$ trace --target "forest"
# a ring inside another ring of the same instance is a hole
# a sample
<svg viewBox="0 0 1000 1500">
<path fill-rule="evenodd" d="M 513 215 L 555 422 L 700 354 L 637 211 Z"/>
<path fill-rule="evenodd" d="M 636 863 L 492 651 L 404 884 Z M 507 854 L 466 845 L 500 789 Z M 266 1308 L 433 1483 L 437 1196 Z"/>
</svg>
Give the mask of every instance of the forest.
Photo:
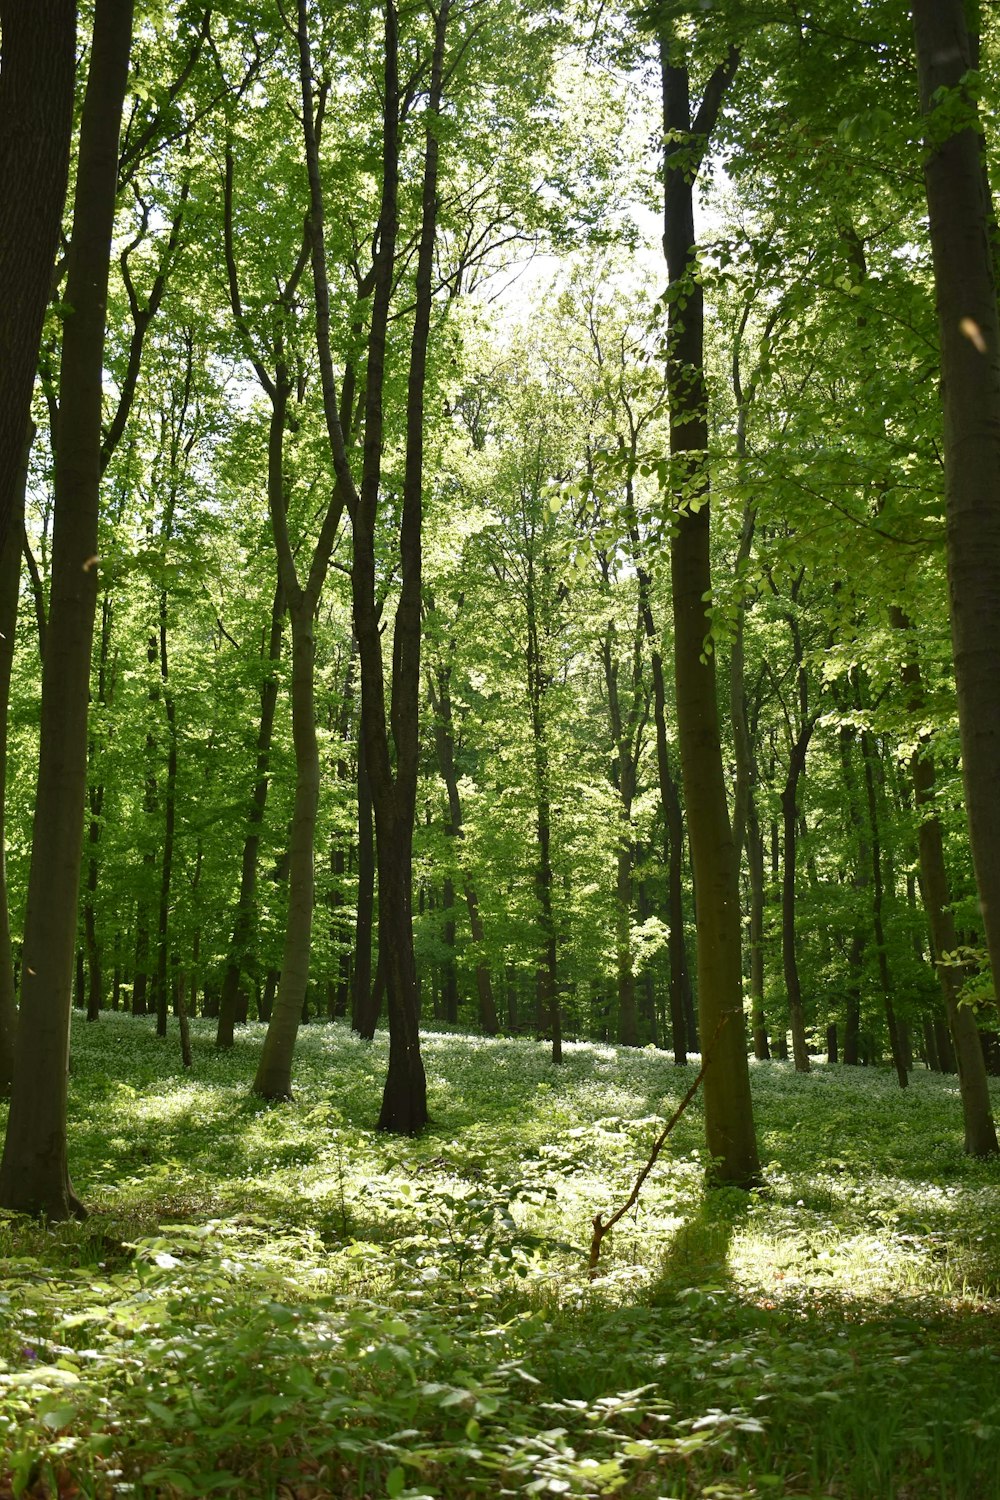
<svg viewBox="0 0 1000 1500">
<path fill-rule="evenodd" d="M 372 0 L 0 0 L 0 1496 L 457 1500 L 477 1495 L 986 1500 L 1000 1491 L 1000 1009 L 1000 228 L 995 211 L 1000 24 L 982 0 L 654 0 Z"/>
</svg>

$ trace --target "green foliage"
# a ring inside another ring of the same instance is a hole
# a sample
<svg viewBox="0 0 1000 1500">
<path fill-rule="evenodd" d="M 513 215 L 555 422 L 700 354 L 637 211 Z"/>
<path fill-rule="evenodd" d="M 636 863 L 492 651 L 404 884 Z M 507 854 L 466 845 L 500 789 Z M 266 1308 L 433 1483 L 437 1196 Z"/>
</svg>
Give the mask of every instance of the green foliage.
<svg viewBox="0 0 1000 1500">
<path fill-rule="evenodd" d="M 193 1078 L 134 1020 L 108 1016 L 76 1032 L 71 1087 L 76 1184 L 96 1210 L 85 1224 L 44 1227 L 7 1217 L 0 1222 L 0 1438 L 13 1495 L 34 1484 L 88 1496 L 392 1496 L 452 1500 L 483 1493 L 759 1498 L 768 1495 L 978 1499 L 1000 1483 L 997 1306 L 1000 1289 L 1000 1198 L 995 1167 L 966 1160 L 947 1086 L 923 1073 L 904 1096 L 882 1072 L 827 1068 L 801 1078 L 782 1065 L 755 1068 L 752 1080 L 767 1162 L 762 1190 L 705 1194 L 697 1118 L 685 1117 L 631 1217 L 606 1246 L 607 1274 L 592 1284 L 585 1275 L 591 1216 L 626 1193 L 660 1120 L 690 1081 L 655 1052 L 571 1044 L 558 1071 L 536 1043 L 425 1036 L 433 1124 L 421 1141 L 383 1138 L 368 1128 L 384 1042 L 366 1046 L 341 1028 L 312 1029 L 302 1038 L 297 1100 L 274 1109 L 246 1099 L 244 1083 L 257 1033 L 244 1028 L 231 1055 L 218 1056 L 197 1022 Z"/>
</svg>

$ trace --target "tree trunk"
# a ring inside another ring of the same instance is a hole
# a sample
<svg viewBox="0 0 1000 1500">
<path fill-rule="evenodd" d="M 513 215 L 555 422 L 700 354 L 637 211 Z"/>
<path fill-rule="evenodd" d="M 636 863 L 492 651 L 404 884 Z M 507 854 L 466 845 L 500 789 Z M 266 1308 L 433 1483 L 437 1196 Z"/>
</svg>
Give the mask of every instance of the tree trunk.
<svg viewBox="0 0 1000 1500">
<path fill-rule="evenodd" d="M 422 189 L 408 373 L 399 550 L 401 577 L 394 631 L 391 694 L 387 710 L 376 588 L 375 543 L 384 443 L 384 385 L 388 320 L 393 291 L 398 230 L 400 102 L 398 14 L 393 0 L 385 5 L 382 140 L 382 188 L 373 268 L 364 417 L 364 448 L 360 489 L 354 482 L 344 431 L 345 412 L 340 412 L 333 373 L 321 171 L 315 123 L 307 2 L 298 0 L 298 32 L 303 124 L 310 189 L 310 226 L 319 358 L 327 432 L 338 484 L 351 515 L 354 543 L 352 598 L 361 669 L 361 716 L 374 809 L 378 863 L 380 956 L 386 980 L 391 1053 L 378 1126 L 399 1133 L 415 1133 L 427 1122 L 426 1085 L 419 1047 L 419 1001 L 412 931 L 412 835 L 419 764 L 419 728 L 424 418 L 427 354 L 434 287 L 434 256 L 438 208 L 439 139 L 435 126 L 443 101 L 445 37 L 450 6 L 443 0 L 434 16 L 434 38 L 427 84 Z"/>
<path fill-rule="evenodd" d="M 714 653 L 710 650 L 711 618 L 710 522 L 707 425 L 703 341 L 703 297 L 695 266 L 692 155 L 704 148 L 737 63 L 735 50 L 710 78 L 697 117 L 692 121 L 687 66 L 673 61 L 674 41 L 665 28 L 660 37 L 666 153 L 664 167 L 664 248 L 669 279 L 668 384 L 670 403 L 670 449 L 679 504 L 671 553 L 677 717 L 686 810 L 695 881 L 698 946 L 698 989 L 702 1054 L 711 1058 L 704 1080 L 707 1144 L 716 1181 L 747 1187 L 759 1178 L 743 1015 L 738 866 L 729 819 L 722 760 Z"/>
<path fill-rule="evenodd" d="M 450 688 L 451 668 L 449 664 L 438 671 L 437 688 L 431 680 L 431 699 L 434 716 L 434 729 L 439 768 L 446 788 L 449 810 L 448 832 L 458 848 L 463 835 L 463 816 L 454 753 L 454 734 Z M 476 952 L 476 979 L 480 1030 L 487 1035 L 495 1035 L 499 1028 L 490 970 L 483 956 L 484 928 L 479 909 L 478 895 L 468 875 L 463 870 L 463 886 L 471 933 Z"/>
<path fill-rule="evenodd" d="M 894 1009 L 883 918 L 884 894 L 881 842 L 874 769 L 875 750 L 869 731 L 861 730 L 861 742 L 869 820 L 872 869 L 872 907 L 873 929 L 891 1053 L 900 1088 L 908 1087 L 908 1075 L 903 1036 Z"/>
<path fill-rule="evenodd" d="M 536 1029 L 540 1034 L 548 1029 L 551 1036 L 553 1063 L 560 1064 L 562 1059 L 560 1010 L 558 984 L 558 954 L 552 901 L 553 873 L 551 861 L 551 802 L 546 714 L 546 696 L 550 680 L 541 658 L 535 595 L 533 561 L 529 556 L 526 577 L 527 640 L 526 659 L 535 787 L 537 852 L 535 871 L 535 891 L 541 941 L 536 973 Z"/>
<path fill-rule="evenodd" d="M 755 1056 L 758 1061 L 770 1060 L 770 1053 L 764 1009 L 764 964 L 763 957 L 765 884 L 764 875 L 764 848 L 755 799 L 751 794 L 748 802 L 747 847 L 750 896 L 750 976 L 751 1022 Z"/>
<path fill-rule="evenodd" d="M 118 145 L 132 31 L 132 0 L 97 0 L 89 74 L 82 115 L 73 226 L 68 266 L 59 405 L 59 434 L 56 448 L 51 600 L 42 690 L 40 757 L 23 952 L 21 1010 L 17 1037 L 14 1084 L 0 1176 L 0 1206 L 61 1219 L 83 1211 L 69 1180 L 66 1129 L 69 1024 L 86 785 L 88 688 L 96 596 L 103 355 L 109 266 L 117 181 Z M 23 444 L 23 421 L 17 439 Z"/>
<path fill-rule="evenodd" d="M 167 594 L 161 589 L 160 602 L 159 635 L 160 668 L 167 729 L 167 768 L 164 792 L 164 828 L 160 870 L 160 884 L 157 926 L 157 966 L 155 978 L 155 1004 L 157 1020 L 157 1036 L 167 1036 L 168 999 L 171 986 L 169 940 L 169 918 L 176 817 L 177 747 L 176 712 L 173 696 L 169 684 L 167 646 Z"/>
<path fill-rule="evenodd" d="M 795 1072 L 809 1072 L 810 1065 L 806 1041 L 803 1005 L 796 953 L 795 890 L 797 840 L 797 791 L 815 721 L 811 719 L 804 723 L 792 747 L 787 778 L 781 797 L 783 816 L 782 946 L 783 968 L 787 995 Z"/>
<path fill-rule="evenodd" d="M 359 728 L 357 755 L 358 872 L 355 938 L 355 960 L 352 981 L 352 1029 L 367 1040 L 373 1039 L 378 1017 L 372 1003 L 372 949 L 375 877 L 376 868 L 372 800 L 364 749 L 364 737 Z"/>
<path fill-rule="evenodd" d="M 683 815 L 677 787 L 671 770 L 666 729 L 666 694 L 662 654 L 653 644 L 650 656 L 658 775 L 665 839 L 665 861 L 667 872 L 667 907 L 670 1017 L 675 1066 L 686 1066 L 689 1035 L 687 1014 L 691 1001 L 684 926 L 683 880 Z M 639 601 L 647 640 L 651 643 L 657 638 L 651 602 L 651 579 L 638 559 L 638 530 L 636 526 L 632 539 L 639 590 Z"/>
<path fill-rule="evenodd" d="M 15 555 L 20 553 L 21 530 L 17 517 L 25 443 L 45 311 L 51 292 L 53 266 L 61 230 L 71 144 L 76 66 L 76 0 L 51 0 L 30 5 L 6 0 L 0 7 L 2 58 L 0 65 L 0 243 L 0 366 L 0 550 L 10 534 Z"/>
<path fill-rule="evenodd" d="M 314 892 L 314 847 L 320 775 L 314 704 L 314 605 L 312 599 L 289 601 L 292 632 L 292 710 L 296 779 L 289 857 L 289 903 L 279 985 L 253 1086 L 254 1093 L 271 1100 L 291 1098 L 291 1075 L 294 1046 L 302 1015 L 309 970 Z"/>
<path fill-rule="evenodd" d="M 279 661 L 286 608 L 284 593 L 279 580 L 272 605 L 270 630 L 265 659 L 268 666 L 260 688 L 260 716 L 257 739 L 255 780 L 248 812 L 241 867 L 240 890 L 219 1006 L 216 1046 L 224 1050 L 233 1046 L 238 993 L 253 934 L 258 856 L 269 784 L 270 754 L 278 689 L 276 668 Z"/>
<path fill-rule="evenodd" d="M 943 959 L 959 947 L 952 911 L 941 826 L 935 810 L 935 770 L 925 748 L 912 753 L 910 764 L 916 810 L 921 819 L 918 832 L 920 887 L 928 918 L 932 948 L 953 1043 L 963 1114 L 965 1152 L 982 1158 L 998 1152 L 998 1144 L 983 1053 L 972 1010 L 958 1001 L 959 978 L 956 967 Z M 903 668 L 903 680 L 908 690 L 908 706 L 915 721 L 919 723 L 924 706 L 923 682 L 918 662 L 912 655 Z M 942 1060 L 932 1032 L 928 1059 L 929 1065 L 941 1067 Z M 898 628 L 911 629 L 910 621 L 897 609 L 891 617 Z"/>
<path fill-rule="evenodd" d="M 963 0 L 915 0 L 912 7 L 922 110 L 929 119 L 924 166 L 941 351 L 947 550 L 951 623 L 964 783 L 972 853 L 984 929 L 994 980 L 1000 973 L 1000 693 L 1000 323 L 993 258 L 992 211 L 985 192 L 981 132 L 974 95 L 961 82 L 974 65 Z M 950 114 L 956 94 L 963 99 L 956 115 Z"/>
<path fill-rule="evenodd" d="M 30 424 L 22 452 L 21 472 L 14 494 L 7 541 L 0 542 L 0 1098 L 8 1098 L 12 1087 L 16 1023 L 16 997 L 9 917 L 9 901 L 6 876 L 6 826 L 7 736 L 11 677 L 13 663 L 21 570 L 21 542 L 24 526 L 24 507 L 28 460 L 35 431 L 34 424 Z"/>
</svg>

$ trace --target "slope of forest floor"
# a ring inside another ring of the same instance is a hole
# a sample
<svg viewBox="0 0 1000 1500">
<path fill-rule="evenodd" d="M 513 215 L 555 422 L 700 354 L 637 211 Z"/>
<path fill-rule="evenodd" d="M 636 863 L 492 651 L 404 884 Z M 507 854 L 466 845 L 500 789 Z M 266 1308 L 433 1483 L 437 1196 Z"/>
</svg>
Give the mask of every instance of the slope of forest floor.
<svg viewBox="0 0 1000 1500">
<path fill-rule="evenodd" d="M 605 1243 L 599 1280 L 586 1278 L 592 1216 L 624 1201 L 658 1127 L 695 1076 L 658 1053 L 576 1043 L 557 1071 L 540 1043 L 433 1034 L 424 1038 L 433 1124 L 419 1141 L 381 1136 L 373 1128 L 385 1063 L 384 1038 L 366 1045 L 341 1026 L 303 1028 L 294 1103 L 268 1107 L 248 1094 L 261 1028 L 243 1027 L 232 1054 L 215 1054 L 209 1022 L 194 1023 L 195 1067 L 185 1074 L 174 1041 L 157 1041 L 150 1022 L 105 1013 L 94 1026 L 75 1020 L 71 1100 L 73 1181 L 92 1212 L 85 1224 L 45 1227 L 0 1217 L 0 1500 L 13 1496 L 299 1496 L 299 1500 L 534 1495 L 697 1497 L 833 1496 L 846 1500 L 982 1500 L 1000 1493 L 1000 1166 L 964 1159 L 956 1079 L 918 1072 L 904 1094 L 888 1072 L 819 1066 L 803 1078 L 782 1063 L 752 1066 L 765 1183 L 755 1193 L 704 1192 L 700 1104 L 687 1111 L 631 1214 Z"/>
</svg>

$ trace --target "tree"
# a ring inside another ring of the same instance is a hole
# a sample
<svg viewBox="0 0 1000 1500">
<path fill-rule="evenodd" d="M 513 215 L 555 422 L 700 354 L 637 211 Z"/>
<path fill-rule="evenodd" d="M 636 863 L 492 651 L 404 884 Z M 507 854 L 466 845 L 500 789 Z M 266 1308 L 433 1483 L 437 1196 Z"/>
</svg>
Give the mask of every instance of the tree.
<svg viewBox="0 0 1000 1500">
<path fill-rule="evenodd" d="M 49 0 L 48 4 L 27 6 L 7 0 L 0 8 L 1 55 L 0 60 L 0 198 L 5 208 L 0 220 L 0 550 L 5 546 L 24 463 L 24 451 L 44 315 L 49 296 L 65 198 L 70 154 L 75 78 L 77 0 Z M 19 553 L 20 539 L 15 522 L 13 546 Z"/>
<path fill-rule="evenodd" d="M 72 233 L 68 262 L 54 489 L 53 575 L 42 691 L 41 748 L 22 967 L 21 1005 L 16 1044 L 14 1087 L 0 1173 L 0 1205 L 61 1219 L 83 1211 L 69 1180 L 66 1132 L 68 1038 L 86 785 L 88 684 L 97 585 L 98 505 L 100 481 L 102 373 L 109 266 L 118 174 L 118 148 L 132 34 L 133 0 L 98 0 L 81 126 Z"/>
<path fill-rule="evenodd" d="M 697 272 L 692 189 L 725 93 L 736 71 L 740 55 L 734 46 L 712 73 L 697 112 L 692 115 L 689 71 L 679 28 L 664 17 L 659 29 L 664 125 L 664 250 L 669 280 L 667 354 L 672 479 L 678 502 L 671 556 L 678 736 L 695 885 L 700 1030 L 703 1055 L 712 1049 L 705 1080 L 706 1135 L 714 1173 L 722 1183 L 749 1186 L 759 1174 L 747 1061 L 742 1001 L 738 864 L 730 823 L 722 765 L 719 710 L 709 608 L 711 595 L 707 396 L 703 344 L 703 294 Z"/>
<path fill-rule="evenodd" d="M 968 821 L 981 912 L 994 981 L 1000 972 L 1000 561 L 1000 317 L 998 313 L 992 207 L 988 199 L 982 152 L 982 129 L 972 87 L 974 62 L 964 0 L 914 0 L 912 11 L 926 143 L 924 166 L 940 338 L 950 614 Z"/>
</svg>

